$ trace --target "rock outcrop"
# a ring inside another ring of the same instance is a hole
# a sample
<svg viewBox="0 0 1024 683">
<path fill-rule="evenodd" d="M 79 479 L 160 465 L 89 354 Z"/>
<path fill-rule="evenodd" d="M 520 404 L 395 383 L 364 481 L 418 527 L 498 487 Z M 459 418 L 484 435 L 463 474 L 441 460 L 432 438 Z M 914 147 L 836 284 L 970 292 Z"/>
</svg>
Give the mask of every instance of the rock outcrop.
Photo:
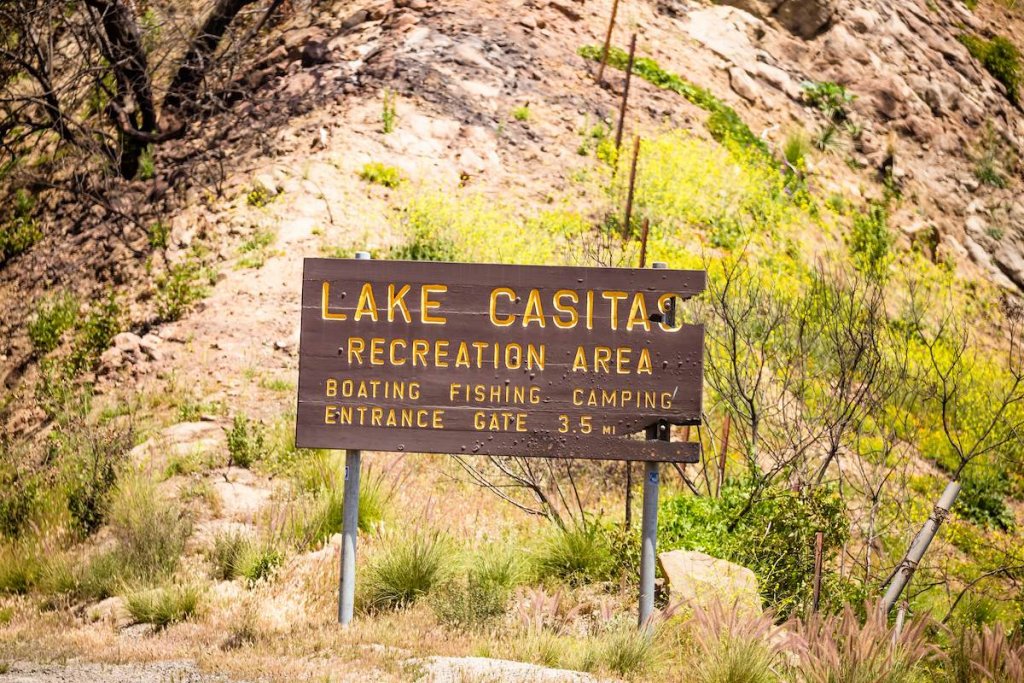
<svg viewBox="0 0 1024 683">
<path fill-rule="evenodd" d="M 658 555 L 658 561 L 668 582 L 670 604 L 683 603 L 692 607 L 706 607 L 715 602 L 728 606 L 736 605 L 736 609 L 746 612 L 759 612 L 763 609 L 756 576 L 750 569 L 697 551 L 673 550 Z"/>
</svg>

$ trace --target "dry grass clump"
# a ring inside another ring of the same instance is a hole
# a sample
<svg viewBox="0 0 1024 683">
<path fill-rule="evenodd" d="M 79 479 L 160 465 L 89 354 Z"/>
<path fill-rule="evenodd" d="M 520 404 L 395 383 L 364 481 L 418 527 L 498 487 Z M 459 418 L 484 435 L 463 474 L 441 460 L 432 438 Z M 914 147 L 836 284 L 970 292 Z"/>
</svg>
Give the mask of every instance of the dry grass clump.
<svg viewBox="0 0 1024 683">
<path fill-rule="evenodd" d="M 698 607 L 688 624 L 696 651 L 691 672 L 692 680 L 701 683 L 770 683 L 779 680 L 778 670 L 782 660 L 783 629 L 775 624 L 770 613 L 753 615 L 734 606 L 726 607 L 714 601 L 705 608 Z"/>
<path fill-rule="evenodd" d="M 1018 632 L 1009 636 L 1000 624 L 994 627 L 984 626 L 979 629 L 971 628 L 964 628 L 957 632 L 949 649 L 949 662 L 947 666 L 947 680 L 951 683 L 1015 683 L 1024 680 L 1024 640 Z"/>
<path fill-rule="evenodd" d="M 887 615 L 874 604 L 868 604 L 863 622 L 848 604 L 839 615 L 824 616 L 813 615 L 807 619 L 791 622 L 792 642 L 800 663 L 795 667 L 794 680 L 800 683 L 830 683 L 834 681 L 844 681 L 850 683 L 907 683 L 918 680 L 924 672 L 924 668 L 937 654 L 936 648 L 928 643 L 929 618 L 919 618 L 908 621 L 898 637 L 889 625 Z"/>
<path fill-rule="evenodd" d="M 407 534 L 393 534 L 387 537 L 379 555 L 373 558 L 364 574 L 366 578 L 360 602 L 370 611 L 408 607 L 443 583 L 450 575 L 453 563 L 452 545 L 448 537 L 438 532 L 415 531 Z"/>
<path fill-rule="evenodd" d="M 125 599 L 126 608 L 137 623 L 151 623 L 158 630 L 193 617 L 198 613 L 199 605 L 203 592 L 202 588 L 195 584 L 176 585 L 171 584 L 129 593 Z"/>
</svg>

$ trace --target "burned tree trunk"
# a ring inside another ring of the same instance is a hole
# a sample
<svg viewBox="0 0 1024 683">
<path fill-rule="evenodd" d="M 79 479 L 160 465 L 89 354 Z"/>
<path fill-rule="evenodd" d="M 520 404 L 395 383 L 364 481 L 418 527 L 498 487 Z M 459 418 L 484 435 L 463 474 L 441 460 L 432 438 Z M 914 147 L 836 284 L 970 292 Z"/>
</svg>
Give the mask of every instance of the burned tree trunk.
<svg viewBox="0 0 1024 683">
<path fill-rule="evenodd" d="M 193 39 L 171 83 L 163 102 L 164 110 L 179 111 L 187 110 L 194 102 L 209 66 L 210 61 L 229 26 L 241 10 L 256 0 L 217 0 L 216 4 Z"/>
</svg>

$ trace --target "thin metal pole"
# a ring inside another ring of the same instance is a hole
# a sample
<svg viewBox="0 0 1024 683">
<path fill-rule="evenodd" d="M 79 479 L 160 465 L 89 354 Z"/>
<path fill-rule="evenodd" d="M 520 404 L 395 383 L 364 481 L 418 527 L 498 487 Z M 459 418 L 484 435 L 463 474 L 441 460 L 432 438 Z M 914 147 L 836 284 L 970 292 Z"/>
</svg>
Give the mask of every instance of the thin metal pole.
<svg viewBox="0 0 1024 683">
<path fill-rule="evenodd" d="M 618 151 L 621 146 L 624 128 L 632 72 L 634 64 L 635 53 L 637 38 L 637 34 L 633 33 L 631 39 L 629 55 L 618 122 L 615 141 L 615 147 Z"/>
<path fill-rule="evenodd" d="M 603 84 L 603 75 L 609 54 L 611 39 L 615 23 L 618 8 L 619 0 L 613 0 L 613 4 L 609 23 L 602 51 L 601 61 L 596 79 L 598 84 Z"/>
<path fill-rule="evenodd" d="M 639 613 L 639 627 L 644 628 L 649 625 L 654 606 L 654 585 L 657 550 L 657 527 L 660 475 L 658 462 L 646 461 L 644 469 L 642 519 L 641 526 L 641 551 Z M 661 421 L 647 430 L 647 439 L 671 440 L 670 427 L 667 422 Z M 674 298 L 665 312 L 665 320 L 670 326 L 674 325 Z M 661 262 L 651 264 L 654 269 L 666 269 L 668 264 Z"/>
<path fill-rule="evenodd" d="M 343 494 L 343 525 L 339 585 L 338 622 L 346 627 L 353 618 L 356 572 L 356 551 L 358 528 L 359 497 L 361 462 L 361 452 L 357 450 L 346 450 L 345 476 Z M 355 254 L 355 258 L 362 260 L 370 259 L 370 252 L 360 251 Z"/>
</svg>

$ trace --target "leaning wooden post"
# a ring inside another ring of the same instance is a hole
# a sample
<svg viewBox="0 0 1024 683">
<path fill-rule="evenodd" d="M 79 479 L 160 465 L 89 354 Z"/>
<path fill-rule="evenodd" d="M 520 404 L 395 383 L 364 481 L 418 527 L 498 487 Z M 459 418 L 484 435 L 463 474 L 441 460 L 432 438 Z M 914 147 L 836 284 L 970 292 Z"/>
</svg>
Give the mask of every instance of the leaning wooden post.
<svg viewBox="0 0 1024 683">
<path fill-rule="evenodd" d="M 639 614 L 639 627 L 644 628 L 649 625 L 654 605 L 655 570 L 657 550 L 657 527 L 660 475 L 658 461 L 645 461 L 644 470 L 642 519 L 641 526 L 641 552 Z M 646 435 L 649 440 L 671 441 L 670 425 L 664 419 L 647 429 Z M 675 325 L 675 298 L 668 301 L 664 315 L 666 324 L 671 327 Z M 656 269 L 667 269 L 667 264 L 663 262 L 654 262 L 651 266 Z"/>
<path fill-rule="evenodd" d="M 354 606 L 356 567 L 356 551 L 358 528 L 359 497 L 361 462 L 361 450 L 346 450 L 345 476 L 343 494 L 343 524 L 339 584 L 338 620 L 341 625 L 346 626 L 352 621 Z M 371 258 L 369 252 L 361 251 L 355 254 L 355 259 L 366 260 Z"/>
<path fill-rule="evenodd" d="M 638 160 L 640 149 L 641 138 L 637 135 L 634 139 L 633 150 L 625 211 L 624 223 L 622 227 L 622 234 L 625 239 L 631 236 L 631 224 Z"/>
<path fill-rule="evenodd" d="M 813 591 L 812 609 L 815 614 L 819 611 L 820 595 L 822 574 L 823 554 L 823 532 L 819 531 L 815 533 L 814 556 L 814 568 Z"/>
<path fill-rule="evenodd" d="M 637 38 L 637 34 L 633 33 L 631 39 L 629 55 L 623 92 L 619 115 L 618 123 L 616 132 L 615 145 L 616 150 L 620 150 L 624 129 L 624 123 L 626 115 L 629 92 L 634 62 Z"/>
<path fill-rule="evenodd" d="M 881 603 L 881 607 L 887 614 L 893 607 L 915 571 L 942 523 L 948 515 L 960 492 L 962 486 L 958 480 L 953 480 L 948 484 L 935 507 L 931 516 L 927 519 L 919 532 L 912 542 L 904 558 L 897 566 L 890 578 L 890 583 Z"/>
<path fill-rule="evenodd" d="M 611 39 L 616 19 L 619 0 L 613 0 L 612 11 L 603 47 L 600 65 L 597 76 L 597 82 L 603 85 L 603 75 L 609 54 Z"/>
</svg>

